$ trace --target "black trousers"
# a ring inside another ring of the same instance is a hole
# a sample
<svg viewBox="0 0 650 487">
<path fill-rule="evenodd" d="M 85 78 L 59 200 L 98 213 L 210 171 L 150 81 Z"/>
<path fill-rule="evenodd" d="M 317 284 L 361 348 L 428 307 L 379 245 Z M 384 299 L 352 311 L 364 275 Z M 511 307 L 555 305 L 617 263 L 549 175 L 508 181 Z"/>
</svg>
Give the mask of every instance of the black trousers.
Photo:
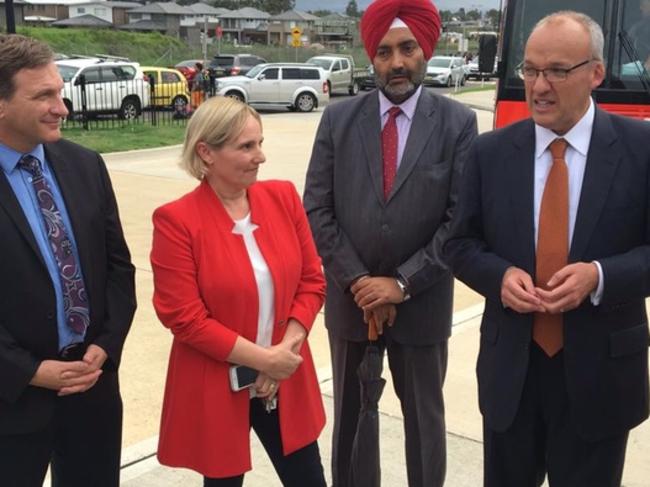
<svg viewBox="0 0 650 487">
<path fill-rule="evenodd" d="M 119 487 L 122 422 L 122 402 L 120 397 L 116 373 L 104 372 L 95 386 L 84 393 L 57 398 L 55 410 L 52 420 L 45 429 L 26 434 L 0 435 L 0 484 L 4 487 L 42 487 L 48 466 L 51 462 L 52 483 L 53 487 Z"/>
<path fill-rule="evenodd" d="M 267 413 L 261 400 L 253 398 L 250 404 L 250 423 L 265 449 L 284 487 L 326 487 L 326 483 L 317 442 L 314 442 L 287 456 L 283 455 L 280 429 L 277 409 Z M 243 486 L 244 474 L 235 477 L 221 478 L 204 478 L 204 487 L 239 487 Z"/>
<path fill-rule="evenodd" d="M 602 440 L 593 442 L 586 441 L 579 437 L 573 426 L 565 380 L 563 352 L 549 358 L 536 344 L 532 344 L 529 368 L 518 412 L 511 427 L 504 432 L 492 431 L 484 422 L 484 487 L 540 487 L 547 474 L 550 487 L 620 487 L 624 463 L 628 432 Z"/>
</svg>

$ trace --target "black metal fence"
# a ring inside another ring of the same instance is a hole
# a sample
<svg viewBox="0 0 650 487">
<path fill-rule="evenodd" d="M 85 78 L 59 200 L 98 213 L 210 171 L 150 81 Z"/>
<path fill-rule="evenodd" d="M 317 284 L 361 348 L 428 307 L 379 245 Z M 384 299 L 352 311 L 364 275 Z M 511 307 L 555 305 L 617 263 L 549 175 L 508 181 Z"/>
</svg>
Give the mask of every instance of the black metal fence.
<svg viewBox="0 0 650 487">
<path fill-rule="evenodd" d="M 99 128 L 110 128 L 131 125 L 183 125 L 200 103 L 209 97 L 215 95 L 215 83 L 206 82 L 204 86 L 189 90 L 185 81 L 165 80 L 165 73 L 161 72 L 159 81 L 153 76 L 143 79 L 129 79 L 109 81 L 87 79 L 84 75 L 80 75 L 75 83 L 65 83 L 63 98 L 69 113 L 62 125 L 62 129 L 79 128 L 87 130 Z"/>
</svg>

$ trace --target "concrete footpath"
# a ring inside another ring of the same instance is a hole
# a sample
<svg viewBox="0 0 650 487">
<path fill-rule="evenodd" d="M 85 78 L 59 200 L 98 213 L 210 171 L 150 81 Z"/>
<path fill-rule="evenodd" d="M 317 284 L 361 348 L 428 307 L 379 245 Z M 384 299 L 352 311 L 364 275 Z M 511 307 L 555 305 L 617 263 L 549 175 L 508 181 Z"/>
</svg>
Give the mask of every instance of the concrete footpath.
<svg viewBox="0 0 650 487">
<path fill-rule="evenodd" d="M 198 184 L 177 167 L 180 148 L 175 147 L 105 155 L 119 204 L 126 235 L 137 270 L 138 311 L 125 347 L 121 371 L 121 380 L 125 411 L 122 485 L 132 487 L 201 486 L 199 474 L 185 470 L 162 467 L 155 460 L 160 412 L 171 334 L 159 324 L 151 304 L 152 278 L 149 257 L 152 230 L 151 215 L 155 208 L 182 195 Z M 457 282 L 453 334 L 449 344 L 449 363 L 445 391 L 448 438 L 447 487 L 479 487 L 482 483 L 481 417 L 478 411 L 474 370 L 479 340 L 479 325 L 483 302 L 482 297 Z M 287 179 L 293 181 L 300 193 L 303 189 L 305 174 L 313 140 L 322 110 L 306 114 L 282 112 L 262 114 L 267 161 L 261 168 L 260 179 Z M 384 487 L 407 487 L 403 446 L 403 425 L 399 405 L 389 381 L 380 404 L 382 478 Z M 329 481 L 330 444 L 332 416 L 331 373 L 327 339 L 321 313 L 309 338 L 328 416 L 327 426 L 319 442 L 326 474 Z M 650 447 L 650 426 L 647 422 L 631 434 L 624 480 L 625 487 L 650 487 L 650 464 L 647 452 Z M 253 471 L 246 475 L 244 486 L 274 487 L 280 485 L 260 444 L 252 433 Z M 492 128 L 493 91 L 479 91 L 456 96 L 459 100 L 475 109 L 481 132 Z"/>
</svg>

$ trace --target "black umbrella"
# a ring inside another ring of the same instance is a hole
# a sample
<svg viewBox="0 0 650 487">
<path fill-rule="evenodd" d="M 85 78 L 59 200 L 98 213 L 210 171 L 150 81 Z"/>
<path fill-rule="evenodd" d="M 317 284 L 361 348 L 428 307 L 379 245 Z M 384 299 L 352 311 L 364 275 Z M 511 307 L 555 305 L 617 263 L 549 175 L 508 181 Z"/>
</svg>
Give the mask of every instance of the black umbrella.
<svg viewBox="0 0 650 487">
<path fill-rule="evenodd" d="M 361 388 L 361 407 L 355 436 L 352 449 L 349 477 L 349 487 L 379 487 L 381 483 L 379 443 L 379 427 L 378 404 L 386 381 L 381 376 L 383 365 L 383 350 L 377 346 L 377 334 L 374 321 L 370 320 L 368 333 L 369 343 L 365 351 L 363 359 L 357 371 Z"/>
</svg>

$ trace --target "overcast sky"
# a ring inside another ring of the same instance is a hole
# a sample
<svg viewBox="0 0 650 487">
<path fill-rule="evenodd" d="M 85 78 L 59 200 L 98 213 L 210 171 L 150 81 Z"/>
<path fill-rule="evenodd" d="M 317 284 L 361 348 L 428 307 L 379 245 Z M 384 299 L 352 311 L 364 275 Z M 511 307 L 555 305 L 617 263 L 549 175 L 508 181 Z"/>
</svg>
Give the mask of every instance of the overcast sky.
<svg viewBox="0 0 650 487">
<path fill-rule="evenodd" d="M 439 9 L 450 10 L 455 11 L 460 8 L 471 9 L 477 8 L 485 10 L 499 7 L 499 0 L 434 0 L 434 2 Z M 296 9 L 305 11 L 309 10 L 326 9 L 334 11 L 344 12 L 349 0 L 296 0 Z M 371 0 L 357 0 L 357 4 L 361 10 L 365 9 L 371 2 Z"/>
</svg>

